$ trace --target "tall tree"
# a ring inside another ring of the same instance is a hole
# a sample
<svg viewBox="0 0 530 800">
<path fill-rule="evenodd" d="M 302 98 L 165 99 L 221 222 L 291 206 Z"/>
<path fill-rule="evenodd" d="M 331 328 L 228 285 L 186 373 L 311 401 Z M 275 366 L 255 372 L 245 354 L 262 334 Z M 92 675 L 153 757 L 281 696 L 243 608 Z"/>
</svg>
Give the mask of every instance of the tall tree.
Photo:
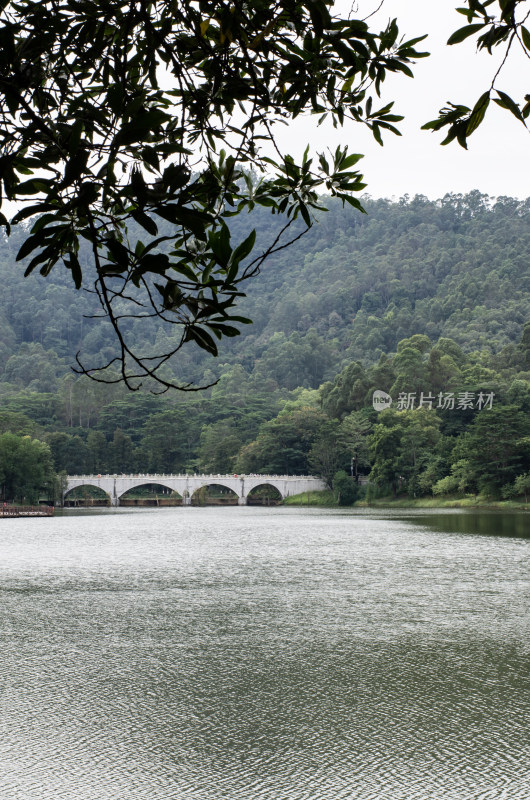
<svg viewBox="0 0 530 800">
<path fill-rule="evenodd" d="M 361 412 L 352 412 L 344 418 L 341 424 L 339 434 L 342 445 L 351 458 L 351 477 L 354 477 L 357 483 L 359 472 L 359 468 L 366 468 L 369 463 L 369 455 L 368 436 L 371 430 L 372 425 L 366 414 Z"/>
<path fill-rule="evenodd" d="M 239 472 L 246 473 L 306 474 L 310 471 L 308 462 L 309 454 L 313 445 L 329 422 L 325 414 L 317 409 L 308 407 L 281 413 L 274 419 L 262 425 L 257 439 L 241 449 L 236 468 Z"/>
<path fill-rule="evenodd" d="M 496 494 L 503 486 L 513 483 L 517 476 L 527 471 L 530 466 L 530 421 L 527 415 L 516 406 L 506 406 L 483 411 L 477 415 L 467 441 L 467 457 L 472 481 L 479 490 L 489 494 Z"/>
<path fill-rule="evenodd" d="M 182 409 L 170 410 L 152 414 L 143 426 L 141 445 L 144 455 L 145 461 L 142 468 L 150 472 L 165 473 L 179 473 L 184 471 L 189 455 L 189 443 L 190 433 L 198 438 L 198 433 L 191 417 L 191 410 Z"/>
<path fill-rule="evenodd" d="M 440 421 L 435 411 L 425 408 L 406 411 L 386 410 L 379 415 L 380 422 L 374 426 L 373 433 L 369 439 L 373 458 L 373 466 L 370 475 L 371 480 L 382 487 L 391 487 L 395 494 L 399 488 L 405 489 L 412 497 L 423 492 L 419 477 L 430 460 L 434 448 L 440 437 L 439 429 Z"/>
<path fill-rule="evenodd" d="M 318 475 L 324 479 L 331 489 L 333 477 L 338 470 L 345 465 L 347 458 L 347 454 L 339 435 L 339 427 L 336 420 L 328 420 L 325 424 L 321 426 L 318 436 L 313 443 L 308 458 L 309 471 L 314 475 Z"/>
<path fill-rule="evenodd" d="M 78 436 L 72 436 L 68 434 L 60 432 L 55 432 L 47 435 L 47 442 L 50 448 L 52 454 L 55 470 L 58 472 L 63 471 L 69 474 L 83 474 L 90 470 L 89 454 L 87 444 Z"/>
<path fill-rule="evenodd" d="M 212 473 L 226 473 L 233 472 L 234 463 L 242 445 L 241 436 L 229 421 L 223 420 L 210 425 L 204 426 L 201 435 L 201 443 L 199 453 L 199 462 L 201 471 Z"/>
<path fill-rule="evenodd" d="M 109 454 L 109 465 L 112 472 L 119 473 L 129 473 L 135 471 L 136 467 L 136 455 L 133 443 L 130 437 L 117 427 L 114 433 L 113 439 L 108 448 Z"/>
<path fill-rule="evenodd" d="M 87 460 L 89 473 L 94 474 L 107 472 L 109 455 L 108 444 L 105 435 L 100 431 L 91 430 L 88 434 L 86 443 L 87 451 Z"/>
<path fill-rule="evenodd" d="M 51 451 L 47 444 L 36 439 L 32 439 L 28 436 L 21 437 L 10 433 L 0 434 L 0 489 L 2 500 L 9 502 L 17 501 L 33 503 L 38 502 L 40 490 L 44 491 L 48 494 L 53 491 L 53 486 L 55 475 L 53 468 Z"/>
</svg>

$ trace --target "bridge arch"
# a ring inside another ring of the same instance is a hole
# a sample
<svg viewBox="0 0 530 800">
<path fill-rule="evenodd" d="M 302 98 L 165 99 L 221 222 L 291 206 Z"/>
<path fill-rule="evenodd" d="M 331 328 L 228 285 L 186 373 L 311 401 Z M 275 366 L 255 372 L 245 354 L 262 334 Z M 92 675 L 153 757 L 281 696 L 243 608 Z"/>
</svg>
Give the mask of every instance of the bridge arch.
<svg viewBox="0 0 530 800">
<path fill-rule="evenodd" d="M 122 491 L 115 494 L 120 505 L 177 505 L 183 503 L 183 495 L 175 488 L 159 480 L 155 480 L 145 479 L 144 481 L 140 481 Z"/>
<path fill-rule="evenodd" d="M 190 501 L 191 505 L 213 504 L 214 505 L 236 505 L 240 503 L 241 497 L 234 488 L 221 480 L 212 479 L 204 481 L 194 487 L 190 495 Z"/>
<path fill-rule="evenodd" d="M 273 505 L 283 500 L 283 496 L 279 488 L 272 482 L 268 480 L 263 481 L 255 484 L 248 492 L 246 497 L 247 501 L 247 504 L 264 505 Z"/>
<path fill-rule="evenodd" d="M 63 496 L 63 504 L 67 505 L 78 504 L 78 500 L 82 499 L 85 505 L 100 505 L 103 503 L 106 505 L 111 505 L 112 501 L 111 495 L 95 482 L 93 483 L 87 481 L 67 488 Z"/>
</svg>

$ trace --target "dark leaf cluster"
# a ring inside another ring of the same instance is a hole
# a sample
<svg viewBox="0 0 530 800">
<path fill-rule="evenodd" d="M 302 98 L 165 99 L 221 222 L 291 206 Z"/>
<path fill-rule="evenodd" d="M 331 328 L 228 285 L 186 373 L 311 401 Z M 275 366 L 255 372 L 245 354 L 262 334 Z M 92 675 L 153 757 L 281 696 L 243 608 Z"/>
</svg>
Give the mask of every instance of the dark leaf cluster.
<svg viewBox="0 0 530 800">
<path fill-rule="evenodd" d="M 530 94 L 518 101 L 513 99 L 509 94 L 497 87 L 503 68 L 513 47 L 519 47 L 526 58 L 530 57 L 530 34 L 527 24 L 529 14 L 526 0 L 485 0 L 484 4 L 476 0 L 468 0 L 464 7 L 455 9 L 466 18 L 467 23 L 452 34 L 448 40 L 447 45 L 459 44 L 472 37 L 476 37 L 477 51 L 485 51 L 491 55 L 501 50 L 501 62 L 492 79 L 490 84 L 471 107 L 461 104 L 449 103 L 441 109 L 437 118 L 426 123 L 422 129 L 436 131 L 447 128 L 446 137 L 442 142 L 443 146 L 455 140 L 467 150 L 467 140 L 476 130 L 482 124 L 491 101 L 509 112 L 526 127 L 526 121 L 530 113 Z"/>
</svg>

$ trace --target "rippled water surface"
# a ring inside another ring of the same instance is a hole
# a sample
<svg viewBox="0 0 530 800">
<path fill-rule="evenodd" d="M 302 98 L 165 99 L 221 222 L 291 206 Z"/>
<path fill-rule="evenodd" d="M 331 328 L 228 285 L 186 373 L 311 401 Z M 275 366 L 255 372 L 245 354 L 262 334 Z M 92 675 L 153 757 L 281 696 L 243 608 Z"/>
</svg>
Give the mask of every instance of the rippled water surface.
<svg viewBox="0 0 530 800">
<path fill-rule="evenodd" d="M 331 800 L 526 800 L 530 795 L 530 622 L 529 605 L 530 515 L 362 513 L 281 508 L 177 508 L 26 520 L 0 520 L 0 798 L 8 800 Z"/>
</svg>

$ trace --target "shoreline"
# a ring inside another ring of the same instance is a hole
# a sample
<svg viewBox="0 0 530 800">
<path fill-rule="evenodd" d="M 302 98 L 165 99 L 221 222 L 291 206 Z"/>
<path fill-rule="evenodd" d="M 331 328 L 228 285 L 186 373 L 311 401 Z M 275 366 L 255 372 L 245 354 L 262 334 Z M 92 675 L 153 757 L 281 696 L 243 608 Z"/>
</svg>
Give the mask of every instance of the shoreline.
<svg viewBox="0 0 530 800">
<path fill-rule="evenodd" d="M 495 500 L 477 495 L 470 495 L 458 498 L 454 497 L 445 499 L 439 498 L 425 497 L 413 499 L 405 497 L 395 498 L 391 497 L 381 498 L 368 502 L 364 499 L 356 502 L 350 506 L 339 506 L 331 490 L 320 492 L 313 492 L 294 495 L 284 499 L 283 506 L 303 506 L 349 508 L 414 508 L 437 509 L 441 508 L 472 509 L 499 511 L 530 511 L 530 503 L 520 502 L 512 500 Z"/>
</svg>

